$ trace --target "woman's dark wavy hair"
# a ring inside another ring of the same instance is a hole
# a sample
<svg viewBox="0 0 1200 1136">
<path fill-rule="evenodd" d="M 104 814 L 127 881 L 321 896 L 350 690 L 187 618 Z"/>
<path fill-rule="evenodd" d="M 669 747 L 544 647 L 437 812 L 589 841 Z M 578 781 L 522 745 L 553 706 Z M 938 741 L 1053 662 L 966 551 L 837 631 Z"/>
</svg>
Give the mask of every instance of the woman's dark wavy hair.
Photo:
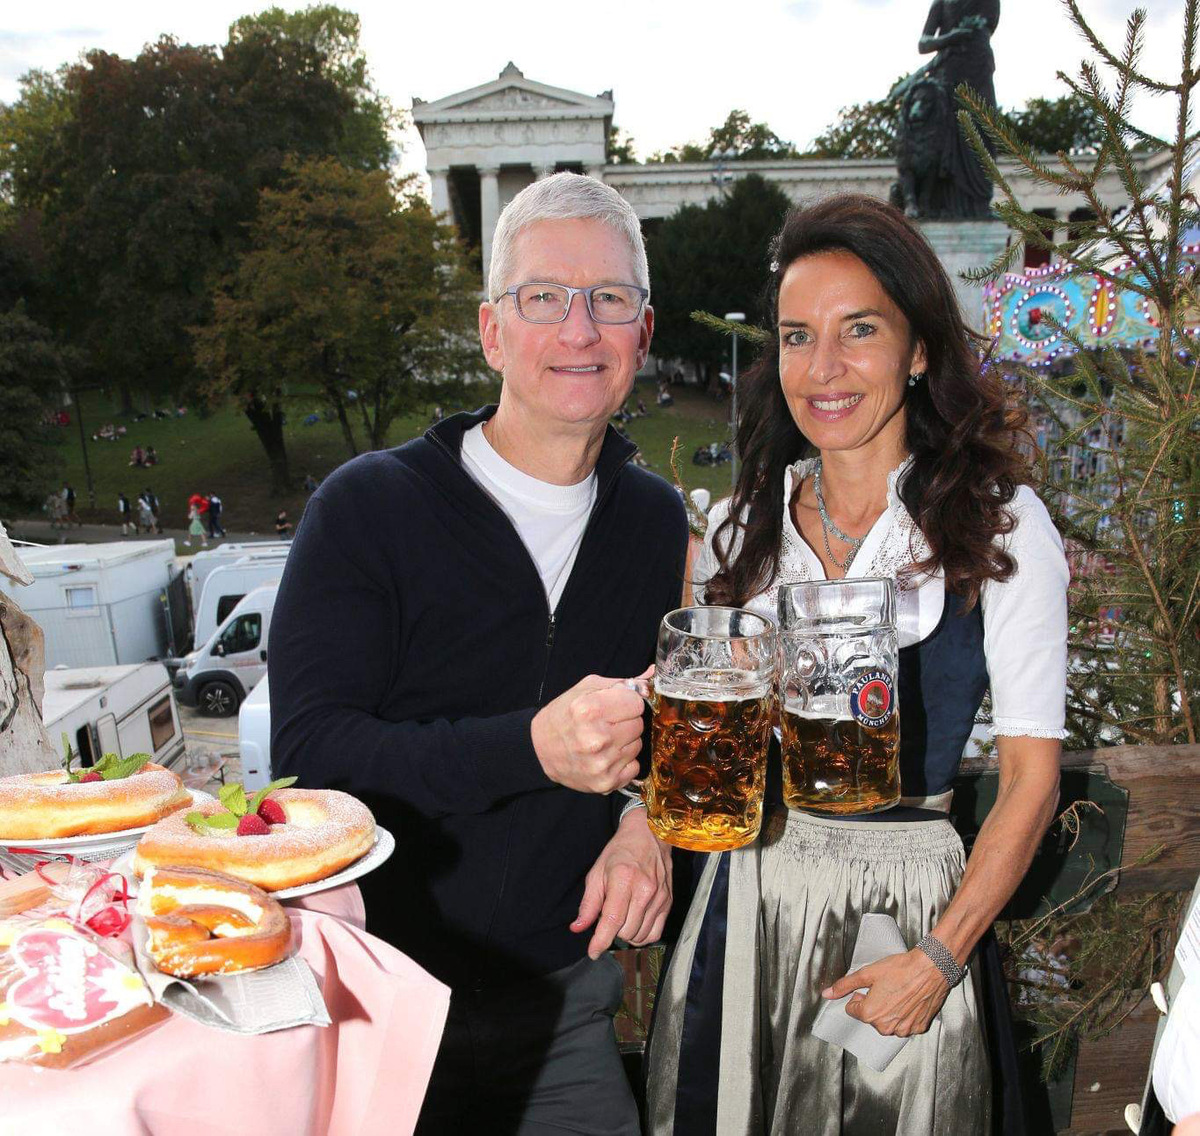
<svg viewBox="0 0 1200 1136">
<path fill-rule="evenodd" d="M 782 543 L 784 469 L 814 450 L 793 420 L 781 389 L 777 327 L 779 288 L 787 267 L 800 258 L 838 249 L 851 253 L 867 266 L 908 321 L 914 340 L 924 344 L 928 363 L 924 380 L 906 389 L 906 444 L 915 461 L 900 488 L 900 497 L 928 542 L 932 556 L 914 567 L 916 571 L 943 570 L 947 588 L 974 606 L 984 581 L 1008 579 L 1016 564 L 994 539 L 1014 527 L 1006 506 L 1029 475 L 1021 444 L 1026 416 L 1010 404 L 998 370 L 980 363 L 984 339 L 965 327 L 952 286 L 939 260 L 920 232 L 892 205 L 861 195 L 840 195 L 791 211 L 773 244 L 771 272 L 763 308 L 772 323 L 767 347 L 740 383 L 736 442 L 742 463 L 728 517 L 718 528 L 713 541 L 719 568 L 706 586 L 707 603 L 741 605 L 768 586 L 778 572 Z M 743 539 L 736 557 L 730 557 L 739 529 Z"/>
</svg>

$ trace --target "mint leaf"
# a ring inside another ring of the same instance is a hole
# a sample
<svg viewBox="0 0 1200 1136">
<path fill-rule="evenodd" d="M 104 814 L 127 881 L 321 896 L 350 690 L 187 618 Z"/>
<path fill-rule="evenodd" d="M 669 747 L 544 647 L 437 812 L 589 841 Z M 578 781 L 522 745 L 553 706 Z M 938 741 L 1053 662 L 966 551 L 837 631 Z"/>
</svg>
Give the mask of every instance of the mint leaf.
<svg viewBox="0 0 1200 1136">
<path fill-rule="evenodd" d="M 64 751 L 64 756 L 62 764 L 70 782 L 78 782 L 82 773 L 73 770 L 72 765 L 75 755 L 67 733 L 64 730 L 61 735 L 61 739 Z"/>
<path fill-rule="evenodd" d="M 112 755 L 106 755 L 113 760 L 109 760 L 103 767 L 97 766 L 103 780 L 115 780 L 127 778 L 142 768 L 151 758 L 149 754 L 140 753 L 121 760 Z"/>
<path fill-rule="evenodd" d="M 239 818 L 229 811 L 222 813 L 216 813 L 205 817 L 205 827 L 209 829 L 236 829 L 237 827 Z"/>
<path fill-rule="evenodd" d="M 219 791 L 218 796 L 221 803 L 235 818 L 247 814 L 247 799 L 242 783 L 235 782 L 224 786 Z"/>
<path fill-rule="evenodd" d="M 254 797 L 250 801 L 246 811 L 249 814 L 256 814 L 263 800 L 274 790 L 289 787 L 297 781 L 297 777 L 293 776 L 272 781 L 255 793 Z"/>
<path fill-rule="evenodd" d="M 203 832 L 206 827 L 207 817 L 201 812 L 196 811 L 186 814 L 184 819 L 192 828 L 198 832 Z"/>
</svg>

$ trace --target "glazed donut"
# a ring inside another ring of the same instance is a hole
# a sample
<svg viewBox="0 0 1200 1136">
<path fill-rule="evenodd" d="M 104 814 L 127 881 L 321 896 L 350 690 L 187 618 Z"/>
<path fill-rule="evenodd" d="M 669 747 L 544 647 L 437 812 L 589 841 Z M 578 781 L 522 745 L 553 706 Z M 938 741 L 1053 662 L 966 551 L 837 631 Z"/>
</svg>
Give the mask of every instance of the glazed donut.
<svg viewBox="0 0 1200 1136">
<path fill-rule="evenodd" d="M 229 974 L 265 968 L 285 959 L 291 952 L 292 938 L 290 920 L 277 900 L 252 884 L 208 870 L 169 867 L 149 870 L 139 892 L 137 909 L 147 929 L 146 950 L 159 970 L 177 977 Z"/>
<path fill-rule="evenodd" d="M 0 839 L 46 839 L 114 832 L 150 825 L 193 801 L 176 773 L 149 761 L 137 772 L 125 778 L 72 783 L 63 769 L 0 778 Z"/>
<path fill-rule="evenodd" d="M 331 790 L 277 789 L 268 798 L 282 806 L 287 823 L 271 825 L 268 835 L 237 835 L 231 830 L 195 831 L 181 814 L 172 815 L 154 825 L 140 840 L 134 853 L 133 870 L 140 877 L 155 866 L 185 866 L 215 870 L 256 885 L 267 891 L 276 891 L 327 878 L 361 857 L 374 845 L 375 821 L 369 809 L 350 794 Z M 218 802 L 203 802 L 195 811 L 210 815 L 224 810 Z"/>
</svg>

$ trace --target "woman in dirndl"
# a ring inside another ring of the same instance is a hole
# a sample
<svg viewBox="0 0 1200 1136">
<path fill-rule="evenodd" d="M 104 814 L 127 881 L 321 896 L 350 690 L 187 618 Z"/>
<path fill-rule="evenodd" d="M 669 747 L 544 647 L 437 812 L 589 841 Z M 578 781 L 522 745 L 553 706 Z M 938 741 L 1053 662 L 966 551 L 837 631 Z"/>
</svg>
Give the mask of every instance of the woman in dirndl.
<svg viewBox="0 0 1200 1136">
<path fill-rule="evenodd" d="M 774 617 L 780 585 L 845 577 L 891 577 L 897 585 L 902 801 L 888 812 L 834 819 L 783 808 L 773 768 L 760 841 L 733 852 L 710 854 L 660 990 L 649 1057 L 648 1130 L 655 1136 L 877 1134 L 957 1136 L 1024 1129 L 1019 1097 L 1012 1093 L 1014 1051 L 991 925 L 1020 882 L 1056 810 L 1065 707 L 1067 567 L 1060 537 L 1028 480 L 1021 416 L 1009 407 L 1001 376 L 979 363 L 979 340 L 965 328 L 950 281 L 932 249 L 900 212 L 877 200 L 847 194 L 792 212 L 776 240 L 769 284 L 773 339 L 744 385 L 737 439 L 743 463 L 732 499 L 715 506 L 694 576 L 702 602 L 744 606 Z M 999 762 L 999 794 L 968 858 L 947 816 L 957 769 L 988 687 Z M 811 1033 L 821 1003 L 854 993 L 846 1012 L 884 1034 L 910 1038 L 883 1073 Z M 893 915 L 909 949 L 847 975 L 862 916 L 873 911 Z"/>
</svg>

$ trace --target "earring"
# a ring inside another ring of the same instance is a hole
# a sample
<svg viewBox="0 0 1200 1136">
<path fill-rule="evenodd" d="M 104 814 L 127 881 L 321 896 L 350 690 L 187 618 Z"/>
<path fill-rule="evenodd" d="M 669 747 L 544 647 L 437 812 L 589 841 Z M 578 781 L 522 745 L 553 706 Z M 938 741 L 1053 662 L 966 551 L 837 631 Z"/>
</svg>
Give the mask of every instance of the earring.
<svg viewBox="0 0 1200 1136">
<path fill-rule="evenodd" d="M 907 385 L 910 387 L 915 387 L 921 379 L 925 377 L 925 372 L 917 372 L 919 373 L 910 374 L 907 381 Z"/>
</svg>

